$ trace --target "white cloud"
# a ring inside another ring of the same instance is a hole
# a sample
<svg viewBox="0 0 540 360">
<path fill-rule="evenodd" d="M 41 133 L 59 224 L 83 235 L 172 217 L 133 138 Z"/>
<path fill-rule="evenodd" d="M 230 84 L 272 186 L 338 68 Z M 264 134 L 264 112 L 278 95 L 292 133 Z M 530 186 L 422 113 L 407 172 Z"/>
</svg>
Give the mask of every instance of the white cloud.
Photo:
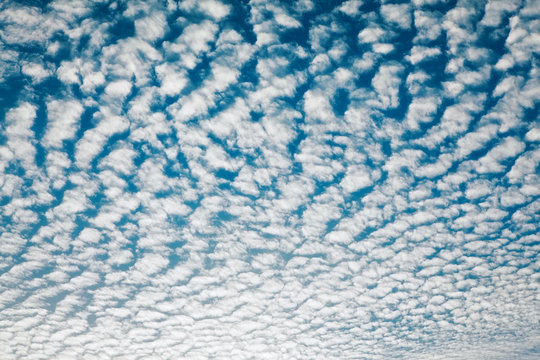
<svg viewBox="0 0 540 360">
<path fill-rule="evenodd" d="M 107 85 L 105 89 L 106 94 L 112 96 L 110 97 L 115 97 L 124 98 L 130 93 L 132 85 L 129 81 L 125 80 L 117 80 L 119 81 L 112 82 Z"/>
<path fill-rule="evenodd" d="M 538 165 L 540 161 L 540 151 L 536 150 L 534 151 L 528 151 L 520 155 L 516 160 L 511 169 L 507 174 L 508 178 L 509 178 L 511 183 L 517 183 L 526 181 L 527 177 L 535 174 L 535 170 Z"/>
<path fill-rule="evenodd" d="M 164 13 L 153 13 L 148 16 L 135 21 L 135 27 L 138 38 L 139 37 L 146 40 L 153 41 L 158 39 L 162 37 L 167 29 L 166 19 Z"/>
<path fill-rule="evenodd" d="M 379 106 L 384 109 L 396 108 L 399 104 L 399 88 L 402 81 L 400 75 L 403 70 L 402 65 L 384 65 L 379 68 L 379 70 L 372 80 L 372 84 L 379 97 Z"/>
<path fill-rule="evenodd" d="M 18 254 L 26 245 L 26 240 L 18 235 L 9 233 L 3 233 L 0 238 L 1 239 L 0 244 L 0 252 L 3 256 L 14 255 Z"/>
<path fill-rule="evenodd" d="M 519 2 L 515 1 L 501 1 L 493 0 L 486 3 L 485 9 L 485 13 L 481 21 L 482 24 L 491 27 L 495 27 L 499 26 L 503 18 L 507 13 L 516 11 L 519 6 Z"/>
<path fill-rule="evenodd" d="M 415 65 L 427 59 L 440 55 L 441 53 L 440 49 L 420 46 L 414 46 L 411 50 L 410 55 L 406 57 L 408 59 L 411 64 Z"/>
<path fill-rule="evenodd" d="M 36 151 L 32 140 L 33 132 L 31 128 L 34 122 L 36 115 L 36 107 L 29 103 L 22 103 L 17 107 L 9 110 L 5 117 L 5 123 L 4 127 L 7 138 L 7 145 L 11 152 L 17 159 L 21 160 L 25 163 L 27 168 L 33 163 L 33 159 Z"/>
<path fill-rule="evenodd" d="M 134 77 L 136 87 L 148 84 L 152 75 L 150 71 L 152 67 L 150 65 L 162 58 L 162 54 L 155 49 L 152 45 L 142 39 L 132 38 L 123 39 L 116 43 L 106 46 L 102 49 L 101 70 L 109 74 L 109 78 L 118 79 L 131 79 Z M 113 96 L 120 92 L 122 94 L 127 86 L 118 84 L 118 88 L 115 88 L 112 93 Z"/>
<path fill-rule="evenodd" d="M 385 39 L 386 32 L 381 28 L 379 27 L 367 27 L 361 31 L 358 35 L 359 42 L 362 43 L 374 43 Z"/>
<path fill-rule="evenodd" d="M 406 117 L 409 128 L 416 130 L 419 124 L 432 122 L 435 115 L 441 103 L 441 99 L 437 97 L 415 97 L 409 106 Z"/>
<path fill-rule="evenodd" d="M 415 9 L 414 13 L 414 23 L 417 33 L 414 40 L 419 42 L 426 41 L 432 41 L 437 39 L 441 34 L 442 29 L 440 19 L 437 18 L 437 13 L 428 11 L 416 10 Z"/>
<path fill-rule="evenodd" d="M 485 156 L 478 160 L 478 165 L 475 170 L 480 173 L 496 173 L 505 170 L 501 162 L 509 158 L 514 157 L 523 151 L 526 145 L 516 139 L 512 137 L 508 137 L 501 143 L 488 152 Z"/>
<path fill-rule="evenodd" d="M 179 63 L 189 69 L 193 69 L 200 60 L 196 57 L 200 54 L 209 50 L 209 43 L 214 40 L 216 34 L 218 29 L 216 25 L 209 21 L 205 21 L 200 24 L 193 24 L 186 27 L 178 38 L 173 42 L 165 42 L 163 45 L 166 51 L 179 55 Z"/>
<path fill-rule="evenodd" d="M 168 264 L 168 260 L 162 256 L 158 254 L 145 254 L 142 258 L 137 261 L 134 268 L 148 275 L 152 275 L 158 272 L 162 269 Z"/>
<path fill-rule="evenodd" d="M 44 68 L 42 64 L 34 63 L 27 63 L 22 65 L 22 73 L 29 76 L 33 79 L 34 82 L 39 82 L 45 78 L 51 75 L 51 72 Z"/>
<path fill-rule="evenodd" d="M 361 168 L 349 166 L 345 175 L 340 184 L 344 191 L 347 193 L 353 192 L 367 187 L 373 185 L 372 174 L 375 172 L 368 168 Z"/>
<path fill-rule="evenodd" d="M 412 19 L 410 5 L 408 4 L 386 4 L 381 6 L 380 12 L 386 22 L 390 24 L 395 25 L 403 29 L 408 29 L 411 27 L 411 23 Z"/>
<path fill-rule="evenodd" d="M 100 162 L 100 166 L 107 167 L 111 168 L 120 173 L 128 175 L 133 171 L 134 167 L 133 159 L 137 154 L 133 149 L 125 147 L 121 147 L 112 151 Z"/>
<path fill-rule="evenodd" d="M 85 132 L 81 140 L 76 145 L 75 158 L 77 166 L 81 168 L 87 168 L 90 163 L 103 149 L 108 138 L 111 136 L 128 130 L 129 124 L 128 120 L 123 117 L 112 114 L 108 108 L 102 108 L 99 114 L 95 116 L 101 120 L 96 127 Z"/>
<path fill-rule="evenodd" d="M 53 100 L 47 104 L 47 112 L 48 124 L 46 133 L 42 140 L 44 145 L 50 147 L 61 148 L 63 145 L 63 141 L 73 139 L 78 128 L 78 124 L 84 107 L 78 102 L 74 100 L 63 101 Z"/>
<path fill-rule="evenodd" d="M 359 0 L 349 0 L 344 2 L 343 2 L 339 8 L 339 10 L 346 14 L 350 16 L 355 16 L 359 14 L 360 12 L 360 8 L 363 4 L 363 1 Z"/>
<path fill-rule="evenodd" d="M 213 18 L 214 20 L 219 21 L 230 13 L 230 6 L 227 5 L 220 1 L 211 0 L 207 0 L 199 1 L 189 0 L 191 1 L 185 1 L 180 4 L 180 8 L 186 10 L 192 10 L 196 8 Z"/>
<path fill-rule="evenodd" d="M 493 189 L 492 188 L 491 184 L 487 181 L 477 181 L 468 185 L 465 194 L 468 199 L 473 200 L 487 195 L 491 193 Z"/>
<path fill-rule="evenodd" d="M 284 13 L 283 9 L 276 8 L 273 9 L 274 13 L 274 17 L 277 24 L 284 27 L 289 28 L 297 28 L 301 26 L 301 23 L 297 20 L 290 16 L 285 12 Z"/>
<path fill-rule="evenodd" d="M 390 53 L 394 50 L 394 46 L 392 44 L 386 43 L 377 43 L 372 46 L 374 52 L 378 54 L 383 54 L 385 55 Z"/>
<path fill-rule="evenodd" d="M 167 64 L 162 64 L 156 67 L 156 72 L 161 81 L 161 85 L 159 89 L 160 92 L 165 95 L 175 95 L 179 94 L 182 90 L 188 83 L 185 71 L 179 70 L 174 67 Z"/>
<path fill-rule="evenodd" d="M 105 79 L 104 75 L 100 72 L 91 72 L 84 76 L 82 86 L 81 84 L 81 89 L 86 92 L 93 92 L 96 88 L 101 86 L 105 84 Z"/>
</svg>

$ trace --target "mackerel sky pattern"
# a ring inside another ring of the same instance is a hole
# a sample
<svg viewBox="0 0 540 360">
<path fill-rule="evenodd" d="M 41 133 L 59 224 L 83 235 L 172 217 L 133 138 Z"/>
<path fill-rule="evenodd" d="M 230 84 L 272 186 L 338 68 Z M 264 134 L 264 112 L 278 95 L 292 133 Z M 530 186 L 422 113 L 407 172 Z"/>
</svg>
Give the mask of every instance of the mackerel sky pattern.
<svg viewBox="0 0 540 360">
<path fill-rule="evenodd" d="M 102 0 L 7 0 L 0 3 L 0 359 L 416 359 L 540 359 L 540 170 L 540 0 L 431 0 L 395 1 L 347 0 L 249 1 L 185 0 L 122 1 Z"/>
</svg>

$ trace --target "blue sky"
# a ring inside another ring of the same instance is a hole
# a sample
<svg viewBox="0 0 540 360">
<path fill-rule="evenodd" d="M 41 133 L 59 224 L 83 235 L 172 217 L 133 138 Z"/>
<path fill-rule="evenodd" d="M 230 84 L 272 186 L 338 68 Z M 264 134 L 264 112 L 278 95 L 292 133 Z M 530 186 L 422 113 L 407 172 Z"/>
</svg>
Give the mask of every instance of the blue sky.
<svg viewBox="0 0 540 360">
<path fill-rule="evenodd" d="M 536 0 L 290 1 L 119 1 L 105 0 L 5 1 L 0 8 L 0 359 L 537 359 L 540 355 L 539 213 L 540 2 Z"/>
</svg>

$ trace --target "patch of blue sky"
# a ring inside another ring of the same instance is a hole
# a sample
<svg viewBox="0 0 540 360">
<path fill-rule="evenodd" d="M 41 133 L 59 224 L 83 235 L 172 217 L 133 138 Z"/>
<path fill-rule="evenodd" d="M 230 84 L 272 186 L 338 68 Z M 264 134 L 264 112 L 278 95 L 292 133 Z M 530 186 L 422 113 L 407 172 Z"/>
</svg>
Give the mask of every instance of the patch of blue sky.
<svg viewBox="0 0 540 360">
<path fill-rule="evenodd" d="M 8 1 L 0 5 L 0 126 L 0 358 L 228 358 L 481 359 L 538 357 L 539 281 L 539 122 L 539 4 L 534 1 L 384 1 L 365 0 L 299 1 L 74 1 Z"/>
</svg>

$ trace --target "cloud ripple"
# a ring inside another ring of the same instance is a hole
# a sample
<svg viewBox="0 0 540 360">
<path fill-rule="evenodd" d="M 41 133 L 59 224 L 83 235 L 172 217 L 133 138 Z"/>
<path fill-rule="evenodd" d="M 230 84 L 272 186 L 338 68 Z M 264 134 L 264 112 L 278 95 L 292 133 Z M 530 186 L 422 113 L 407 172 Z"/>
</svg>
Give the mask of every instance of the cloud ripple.
<svg viewBox="0 0 540 360">
<path fill-rule="evenodd" d="M 540 4 L 536 1 L 459 1 L 417 0 L 397 5 L 370 1 L 154 1 L 8 1 L 0 5 L 0 101 L 1 111 L 0 144 L 0 355 L 1 359 L 533 359 L 539 356 L 540 336 L 539 259 L 540 254 L 539 107 Z"/>
</svg>

